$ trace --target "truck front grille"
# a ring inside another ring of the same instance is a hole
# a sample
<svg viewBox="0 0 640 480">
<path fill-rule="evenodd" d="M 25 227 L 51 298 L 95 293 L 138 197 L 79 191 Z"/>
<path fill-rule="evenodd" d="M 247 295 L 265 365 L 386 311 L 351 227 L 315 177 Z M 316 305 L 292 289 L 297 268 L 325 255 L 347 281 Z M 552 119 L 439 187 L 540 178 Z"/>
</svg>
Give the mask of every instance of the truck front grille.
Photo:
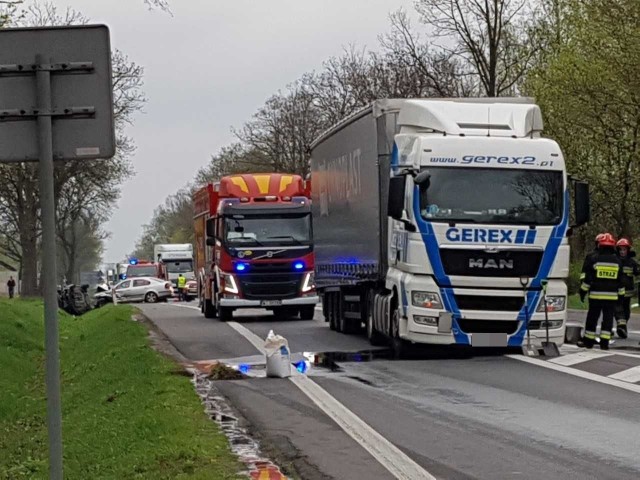
<svg viewBox="0 0 640 480">
<path fill-rule="evenodd" d="M 303 274 L 287 273 L 275 273 L 268 275 L 253 275 L 249 274 L 237 276 L 240 284 L 240 288 L 244 298 L 250 300 L 281 300 L 295 298 L 299 295 Z"/>
<path fill-rule="evenodd" d="M 500 311 L 505 312 L 519 312 L 523 306 L 524 302 L 523 296 L 515 297 L 489 296 L 463 295 L 455 294 L 455 300 L 457 305 L 460 310 Z"/>
<path fill-rule="evenodd" d="M 543 253 L 542 251 L 517 251 L 501 250 L 494 252 L 487 252 L 482 250 L 462 249 L 441 249 L 440 254 L 445 273 L 454 276 L 497 277 L 535 277 L 539 269 Z"/>
</svg>

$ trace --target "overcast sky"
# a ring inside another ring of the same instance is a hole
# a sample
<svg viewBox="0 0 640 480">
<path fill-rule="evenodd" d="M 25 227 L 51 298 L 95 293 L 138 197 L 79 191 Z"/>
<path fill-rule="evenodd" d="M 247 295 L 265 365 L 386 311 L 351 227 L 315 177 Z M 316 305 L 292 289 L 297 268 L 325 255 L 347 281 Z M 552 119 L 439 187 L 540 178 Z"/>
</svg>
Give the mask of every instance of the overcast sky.
<svg viewBox="0 0 640 480">
<path fill-rule="evenodd" d="M 388 13 L 402 7 L 413 13 L 412 0 L 170 0 L 173 16 L 157 11 L 149 11 L 140 0 L 55 0 L 60 7 L 70 6 L 82 12 L 94 22 L 105 23 L 110 26 L 113 47 L 120 49 L 145 68 L 145 92 L 148 98 L 144 113 L 136 116 L 134 126 L 127 132 L 137 143 L 137 151 L 132 161 L 137 174 L 123 186 L 123 195 L 107 229 L 113 234 L 107 245 L 104 261 L 117 263 L 132 251 L 136 240 L 158 204 L 191 180 L 198 169 L 209 161 L 210 155 L 233 140 L 231 126 L 241 126 L 271 94 L 284 87 L 305 72 L 320 68 L 324 59 L 341 53 L 344 45 L 352 44 L 376 48 L 378 35 L 388 30 Z"/>
</svg>

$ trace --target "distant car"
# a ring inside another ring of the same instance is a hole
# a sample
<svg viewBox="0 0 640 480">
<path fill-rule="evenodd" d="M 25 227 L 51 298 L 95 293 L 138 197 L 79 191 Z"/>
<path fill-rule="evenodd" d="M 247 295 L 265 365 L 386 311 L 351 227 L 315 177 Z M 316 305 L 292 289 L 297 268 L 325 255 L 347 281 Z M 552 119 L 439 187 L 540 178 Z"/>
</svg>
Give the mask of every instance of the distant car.
<svg viewBox="0 0 640 480">
<path fill-rule="evenodd" d="M 115 285 L 113 292 L 118 302 L 125 303 L 141 302 L 150 303 L 156 303 L 160 301 L 165 301 L 173 296 L 173 288 L 170 282 L 153 277 L 141 277 L 139 278 L 134 278 L 121 281 Z"/>
<path fill-rule="evenodd" d="M 189 301 L 198 297 L 198 285 L 196 280 L 189 280 L 187 283 L 187 296 L 186 300 Z"/>
</svg>

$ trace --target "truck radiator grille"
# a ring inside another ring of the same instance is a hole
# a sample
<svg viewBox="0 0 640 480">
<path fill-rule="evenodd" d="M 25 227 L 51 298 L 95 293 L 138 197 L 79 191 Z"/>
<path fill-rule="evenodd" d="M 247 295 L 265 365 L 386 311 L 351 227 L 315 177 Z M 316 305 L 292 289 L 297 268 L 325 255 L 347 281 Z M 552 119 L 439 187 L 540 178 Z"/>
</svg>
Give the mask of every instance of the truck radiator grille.
<svg viewBox="0 0 640 480">
<path fill-rule="evenodd" d="M 267 276 L 257 275 L 238 275 L 238 280 L 240 284 L 240 288 L 244 298 L 250 300 L 290 299 L 298 297 L 301 286 L 302 278 L 302 274 L 286 273 L 288 274 L 272 274 Z"/>
<path fill-rule="evenodd" d="M 461 330 L 467 333 L 502 333 L 511 334 L 515 333 L 518 327 L 518 321 L 501 321 L 487 320 L 465 319 L 458 319 L 458 324 Z"/>
<path fill-rule="evenodd" d="M 543 255 L 543 251 L 506 251 L 488 252 L 481 250 L 453 249 L 440 249 L 442 263 L 446 274 L 456 276 L 497 277 L 536 277 Z"/>
<path fill-rule="evenodd" d="M 455 294 L 455 300 L 458 308 L 462 310 L 477 310 L 511 312 L 519 312 L 523 306 L 524 302 L 523 296 L 517 297 L 483 296 L 469 295 L 459 295 Z"/>
</svg>

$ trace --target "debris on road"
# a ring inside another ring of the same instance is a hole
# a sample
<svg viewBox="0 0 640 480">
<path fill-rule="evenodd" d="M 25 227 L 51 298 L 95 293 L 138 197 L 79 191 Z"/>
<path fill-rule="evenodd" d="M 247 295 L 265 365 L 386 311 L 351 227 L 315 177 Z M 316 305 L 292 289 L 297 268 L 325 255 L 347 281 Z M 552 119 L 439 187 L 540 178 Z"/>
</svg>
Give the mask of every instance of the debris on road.
<svg viewBox="0 0 640 480">
<path fill-rule="evenodd" d="M 291 357 L 288 342 L 284 337 L 274 334 L 273 330 L 270 330 L 264 344 L 266 359 L 266 372 L 268 377 L 286 378 L 291 376 Z"/>
</svg>

